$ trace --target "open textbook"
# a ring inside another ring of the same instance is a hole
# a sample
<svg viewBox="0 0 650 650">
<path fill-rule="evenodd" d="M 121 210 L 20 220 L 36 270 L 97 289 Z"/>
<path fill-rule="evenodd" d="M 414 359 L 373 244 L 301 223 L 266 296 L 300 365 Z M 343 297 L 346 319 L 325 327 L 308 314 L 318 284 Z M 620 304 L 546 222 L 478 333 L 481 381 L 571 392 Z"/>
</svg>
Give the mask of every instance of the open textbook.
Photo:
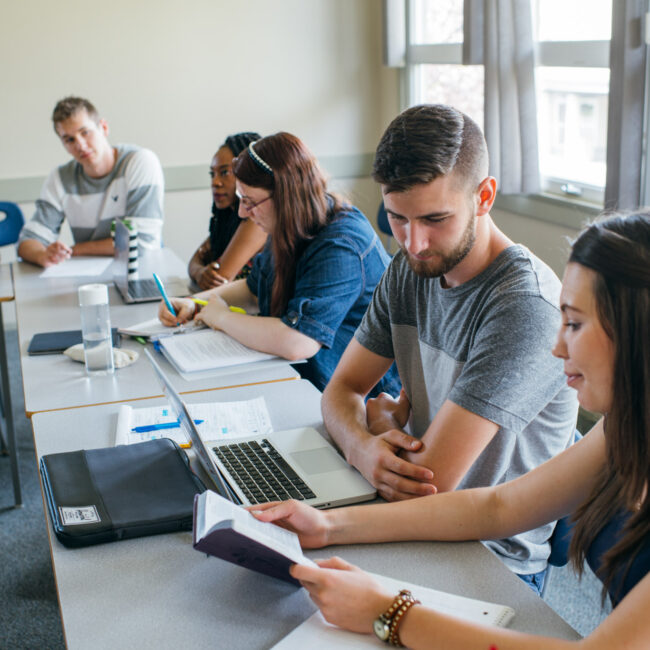
<svg viewBox="0 0 650 650">
<path fill-rule="evenodd" d="M 223 332 L 207 329 L 176 336 L 161 337 L 158 342 L 161 350 L 173 366 L 182 374 L 246 364 L 254 362 L 278 359 L 277 356 L 257 351 L 247 347 Z"/>
<path fill-rule="evenodd" d="M 187 405 L 192 419 L 200 422 L 197 427 L 202 439 L 214 441 L 252 435 L 266 435 L 272 431 L 271 419 L 264 398 L 259 397 L 249 400 L 229 402 L 214 402 Z M 121 405 L 118 417 L 115 444 L 131 444 L 165 437 L 173 440 L 182 447 L 190 446 L 182 428 L 164 428 L 147 431 L 133 429 L 144 429 L 177 421 L 176 415 L 167 404 L 153 407 L 135 408 L 128 405 Z"/>
<path fill-rule="evenodd" d="M 194 497 L 194 511 L 193 545 L 195 549 L 255 571 L 298 585 L 289 573 L 290 566 L 297 563 L 315 566 L 313 562 L 304 556 L 296 534 L 272 524 L 257 520 L 248 511 L 209 490 Z"/>
<path fill-rule="evenodd" d="M 290 566 L 295 563 L 314 566 L 313 562 L 303 554 L 296 534 L 273 524 L 259 521 L 243 508 L 209 490 L 195 497 L 194 509 L 193 545 L 195 549 L 244 567 L 298 585 L 289 573 Z M 389 591 L 396 594 L 401 589 L 409 589 L 423 604 L 440 612 L 473 622 L 503 627 L 507 626 L 514 616 L 514 610 L 509 607 L 447 593 L 378 575 L 370 574 Z M 328 650 L 333 647 L 354 648 L 377 647 L 375 636 L 364 636 L 342 630 L 327 623 L 320 613 L 316 612 L 274 647 L 279 649 L 304 648 Z"/>
<path fill-rule="evenodd" d="M 476 623 L 504 627 L 510 623 L 515 613 L 513 608 L 459 596 L 375 574 L 369 574 L 391 593 L 396 594 L 402 589 L 409 589 L 422 604 L 445 614 Z M 361 650 L 365 648 L 378 648 L 378 641 L 374 635 L 364 635 L 346 631 L 327 622 L 319 610 L 274 646 L 272 650 L 296 650 L 306 648 L 313 650 L 331 650 L 331 648 L 342 648 L 348 650 Z"/>
</svg>

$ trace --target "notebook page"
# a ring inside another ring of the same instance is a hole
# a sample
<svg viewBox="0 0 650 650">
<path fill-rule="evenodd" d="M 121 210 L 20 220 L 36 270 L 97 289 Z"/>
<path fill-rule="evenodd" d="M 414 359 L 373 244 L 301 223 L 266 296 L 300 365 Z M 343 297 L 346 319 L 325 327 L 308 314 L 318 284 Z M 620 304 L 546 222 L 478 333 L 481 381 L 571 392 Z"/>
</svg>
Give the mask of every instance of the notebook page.
<svg viewBox="0 0 650 650">
<path fill-rule="evenodd" d="M 206 326 L 202 324 L 191 321 L 176 327 L 168 327 L 162 324 L 158 318 L 154 318 L 130 326 L 117 328 L 119 332 L 126 335 L 147 337 L 162 336 L 185 333 L 202 329 Z"/>
<path fill-rule="evenodd" d="M 96 276 L 102 275 L 113 261 L 113 257 L 74 257 L 66 260 L 58 264 L 50 266 L 40 273 L 39 278 L 85 277 Z"/>
<path fill-rule="evenodd" d="M 514 616 L 514 609 L 500 605 L 454 595 L 379 575 L 370 573 L 373 577 L 389 591 L 396 594 L 402 589 L 410 589 L 415 597 L 425 605 L 442 613 L 451 615 L 466 620 L 487 625 L 506 627 Z M 274 650 L 287 650 L 308 648 L 312 650 L 330 650 L 334 648 L 357 650 L 377 648 L 379 643 L 374 635 L 362 635 L 344 630 L 328 623 L 318 610 L 304 622 L 273 647 Z"/>
<path fill-rule="evenodd" d="M 222 332 L 211 330 L 203 330 L 196 332 L 176 336 L 161 338 L 159 342 L 171 359 L 178 367 L 181 372 L 190 372 L 242 364 L 261 360 L 277 358 L 273 355 L 253 350 L 244 345 Z"/>
<path fill-rule="evenodd" d="M 272 432 L 271 418 L 264 397 L 253 398 L 255 399 L 230 402 L 214 402 L 188 405 L 189 412 L 193 420 L 204 420 L 196 426 L 203 440 L 217 441 L 251 435 L 265 435 Z M 126 405 L 121 406 L 118 416 L 115 444 L 131 444 L 164 437 L 174 439 L 180 446 L 189 443 L 181 428 L 165 429 L 147 432 L 133 432 L 132 428 L 176 421 L 176 416 L 167 404 L 153 407 L 136 408 Z"/>
</svg>

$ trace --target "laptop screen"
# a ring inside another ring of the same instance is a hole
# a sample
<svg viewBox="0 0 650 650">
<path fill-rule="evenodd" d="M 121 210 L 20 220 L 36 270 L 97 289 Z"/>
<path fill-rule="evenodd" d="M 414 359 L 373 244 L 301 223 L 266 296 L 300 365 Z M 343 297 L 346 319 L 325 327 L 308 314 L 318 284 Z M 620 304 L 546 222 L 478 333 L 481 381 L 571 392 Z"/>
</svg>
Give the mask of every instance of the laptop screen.
<svg viewBox="0 0 650 650">
<path fill-rule="evenodd" d="M 181 428 L 192 443 L 192 447 L 203 468 L 213 481 L 220 495 L 229 500 L 239 504 L 239 500 L 215 467 L 206 448 L 200 436 L 193 420 L 189 413 L 186 405 L 170 382 L 149 350 L 145 349 L 145 354 L 149 360 L 168 400 L 171 409 L 179 421 Z"/>
</svg>

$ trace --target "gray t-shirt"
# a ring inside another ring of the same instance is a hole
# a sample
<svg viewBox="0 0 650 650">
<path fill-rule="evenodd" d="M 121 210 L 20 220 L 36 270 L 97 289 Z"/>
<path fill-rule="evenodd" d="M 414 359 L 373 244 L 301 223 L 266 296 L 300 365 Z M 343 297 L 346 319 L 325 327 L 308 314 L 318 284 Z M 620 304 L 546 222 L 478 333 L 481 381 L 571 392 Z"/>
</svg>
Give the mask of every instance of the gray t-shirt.
<svg viewBox="0 0 650 650">
<path fill-rule="evenodd" d="M 481 273 L 460 286 L 443 289 L 438 278 L 420 278 L 410 268 L 403 253 L 398 251 L 377 288 L 367 312 L 355 335 L 361 345 L 382 356 L 395 359 L 401 380 L 412 406 L 409 431 L 418 438 L 423 435 L 446 399 L 499 425 L 499 430 L 466 474 L 458 489 L 499 484 L 522 475 L 566 448 L 573 437 L 578 407 L 575 392 L 566 385 L 562 361 L 550 355 L 560 322 L 559 301 L 560 281 L 550 269 L 523 246 L 515 245 L 506 249 Z M 552 531 L 552 524 L 510 538 L 486 543 L 514 571 L 521 574 L 534 573 L 545 568 L 549 550 L 547 540 Z"/>
</svg>

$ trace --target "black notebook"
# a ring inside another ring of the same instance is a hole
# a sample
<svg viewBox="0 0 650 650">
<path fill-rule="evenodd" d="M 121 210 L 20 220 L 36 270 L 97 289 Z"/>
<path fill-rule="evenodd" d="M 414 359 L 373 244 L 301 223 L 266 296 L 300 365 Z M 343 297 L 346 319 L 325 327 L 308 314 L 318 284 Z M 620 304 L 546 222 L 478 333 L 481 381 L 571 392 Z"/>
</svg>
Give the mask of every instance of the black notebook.
<svg viewBox="0 0 650 650">
<path fill-rule="evenodd" d="M 40 469 L 48 508 L 56 536 L 65 546 L 76 547 L 154 534 L 192 529 L 194 495 L 205 490 L 204 483 L 191 471 L 186 453 L 172 440 L 163 438 L 135 444 L 46 455 L 41 458 Z"/>
<path fill-rule="evenodd" d="M 39 333 L 34 335 L 31 340 L 28 350 L 28 355 L 40 355 L 60 353 L 72 346 L 83 342 L 81 330 L 72 330 L 68 331 L 60 331 Z M 116 328 L 112 328 L 112 333 L 113 347 L 119 347 L 121 337 Z"/>
</svg>

